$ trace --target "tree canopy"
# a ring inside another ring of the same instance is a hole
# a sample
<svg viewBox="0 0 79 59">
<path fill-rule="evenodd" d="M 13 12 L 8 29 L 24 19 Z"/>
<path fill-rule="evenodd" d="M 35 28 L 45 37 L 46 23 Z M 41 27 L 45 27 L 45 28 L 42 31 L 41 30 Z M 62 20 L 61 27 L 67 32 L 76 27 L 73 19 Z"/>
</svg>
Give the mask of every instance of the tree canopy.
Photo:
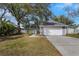
<svg viewBox="0 0 79 59">
<path fill-rule="evenodd" d="M 20 33 L 21 29 L 20 25 L 23 24 L 21 25 L 27 25 L 28 23 L 29 26 L 28 27 L 24 26 L 27 28 L 30 28 L 30 22 L 32 22 L 30 21 L 34 22 L 34 26 L 37 30 L 38 33 L 39 31 L 39 25 L 46 22 L 48 19 L 49 21 L 49 17 L 51 17 L 51 12 L 48 8 L 49 4 L 31 4 L 33 3 L 29 4 L 20 4 L 14 3 L 16 4 L 1 4 L 1 7 L 0 8 L 3 8 L 4 12 L 1 17 L 1 18 L 5 15 L 6 11 L 6 10 L 10 12 L 8 13 L 11 13 L 13 17 L 14 16 L 16 19 L 17 23 L 18 33 Z M 30 16 L 30 17 L 29 18 L 29 16 Z M 28 30 L 29 30 L 30 29 L 28 29 Z"/>
<path fill-rule="evenodd" d="M 63 15 L 59 16 L 57 18 L 57 16 L 52 19 L 54 20 L 61 23 L 68 25 L 70 25 L 74 23 L 72 20 L 67 17 L 66 17 Z"/>
</svg>

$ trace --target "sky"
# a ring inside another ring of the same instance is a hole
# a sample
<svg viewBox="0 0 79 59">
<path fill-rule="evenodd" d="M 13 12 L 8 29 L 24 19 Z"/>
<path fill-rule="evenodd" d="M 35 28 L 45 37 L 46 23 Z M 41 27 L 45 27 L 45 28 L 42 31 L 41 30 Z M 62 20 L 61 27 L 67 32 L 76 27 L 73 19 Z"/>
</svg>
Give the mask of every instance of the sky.
<svg viewBox="0 0 79 59">
<path fill-rule="evenodd" d="M 49 8 L 52 13 L 57 16 L 64 15 L 64 16 L 68 16 L 69 17 L 67 13 L 63 8 L 65 7 L 69 7 L 73 10 L 76 10 L 79 6 L 79 4 L 71 3 L 54 3 L 50 4 Z M 15 21 L 16 18 L 11 15 L 12 14 L 7 12 L 5 15 L 5 19 L 6 17 L 8 21 L 9 20 L 14 23 L 17 24 L 16 19 Z M 74 24 L 79 24 L 79 17 L 75 17 L 75 19 L 73 16 L 72 20 L 76 23 Z M 0 9 L 0 16 L 3 12 L 4 11 Z M 70 14 L 72 12 L 70 9 Z"/>
<path fill-rule="evenodd" d="M 12 14 L 7 11 L 6 10 L 6 15 L 5 13 L 4 18 L 6 18 L 6 19 L 11 21 L 12 22 L 17 25 L 17 22 L 15 17 L 13 16 L 12 15 Z M 0 16 L 3 14 L 4 10 L 2 9 L 0 9 Z"/>
<path fill-rule="evenodd" d="M 54 15 L 58 16 L 63 15 L 69 17 L 68 14 L 64 9 L 65 7 L 69 7 L 73 10 L 77 10 L 77 9 L 79 6 L 79 4 L 71 3 L 54 3 L 50 5 L 49 8 L 52 12 Z M 79 17 L 71 17 L 69 18 L 73 18 L 71 19 L 76 23 L 74 24 L 79 24 Z M 70 9 L 70 14 L 72 12 Z"/>
</svg>

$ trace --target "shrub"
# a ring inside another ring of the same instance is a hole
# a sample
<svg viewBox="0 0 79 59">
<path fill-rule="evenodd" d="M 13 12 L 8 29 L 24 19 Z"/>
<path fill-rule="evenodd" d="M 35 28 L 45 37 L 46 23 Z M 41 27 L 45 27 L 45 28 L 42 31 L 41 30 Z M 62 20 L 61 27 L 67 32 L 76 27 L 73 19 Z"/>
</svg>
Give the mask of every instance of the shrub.
<svg viewBox="0 0 79 59">
<path fill-rule="evenodd" d="M 9 21 L 1 20 L 0 23 L 0 36 L 5 35 L 10 35 L 14 34 L 14 33 L 16 29 L 16 27 Z"/>
</svg>

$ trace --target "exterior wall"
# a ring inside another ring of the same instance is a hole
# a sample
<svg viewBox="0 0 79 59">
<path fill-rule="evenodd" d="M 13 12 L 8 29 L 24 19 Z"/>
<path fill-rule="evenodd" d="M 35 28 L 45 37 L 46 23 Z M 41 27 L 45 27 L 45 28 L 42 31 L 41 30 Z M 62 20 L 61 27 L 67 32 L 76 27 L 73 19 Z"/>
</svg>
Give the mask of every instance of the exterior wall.
<svg viewBox="0 0 79 59">
<path fill-rule="evenodd" d="M 40 27 L 40 34 L 43 35 L 43 27 Z"/>
<path fill-rule="evenodd" d="M 74 32 L 79 33 L 79 27 L 74 30 L 76 31 Z"/>
<path fill-rule="evenodd" d="M 63 35 L 70 34 L 74 34 L 79 33 L 79 32 L 75 31 L 74 28 L 65 28 L 65 29 L 61 27 L 42 27 L 42 29 L 40 29 L 41 34 L 46 35 Z"/>
<path fill-rule="evenodd" d="M 79 29 L 75 29 L 75 33 L 79 33 Z"/>
<path fill-rule="evenodd" d="M 68 31 L 66 30 L 68 29 L 62 29 L 63 31 L 63 35 L 66 35 Z"/>
<path fill-rule="evenodd" d="M 68 28 L 68 30 L 67 34 L 74 34 L 75 33 L 73 28 Z"/>
<path fill-rule="evenodd" d="M 61 28 L 44 28 L 40 31 L 42 31 L 43 35 L 63 35 L 63 29 Z"/>
<path fill-rule="evenodd" d="M 24 30 L 21 30 L 22 33 L 26 33 L 28 31 Z"/>
</svg>

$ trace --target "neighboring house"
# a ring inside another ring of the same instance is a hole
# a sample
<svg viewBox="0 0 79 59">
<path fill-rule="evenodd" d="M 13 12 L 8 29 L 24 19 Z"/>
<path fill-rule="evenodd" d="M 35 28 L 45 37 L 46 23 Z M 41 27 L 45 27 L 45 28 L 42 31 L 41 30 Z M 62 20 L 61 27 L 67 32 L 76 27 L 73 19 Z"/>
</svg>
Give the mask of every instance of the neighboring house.
<svg viewBox="0 0 79 59">
<path fill-rule="evenodd" d="M 66 35 L 68 31 L 67 28 L 68 30 L 68 25 L 67 25 L 53 21 L 54 20 L 49 20 L 46 25 L 40 25 L 40 34 L 47 35 Z"/>
</svg>

